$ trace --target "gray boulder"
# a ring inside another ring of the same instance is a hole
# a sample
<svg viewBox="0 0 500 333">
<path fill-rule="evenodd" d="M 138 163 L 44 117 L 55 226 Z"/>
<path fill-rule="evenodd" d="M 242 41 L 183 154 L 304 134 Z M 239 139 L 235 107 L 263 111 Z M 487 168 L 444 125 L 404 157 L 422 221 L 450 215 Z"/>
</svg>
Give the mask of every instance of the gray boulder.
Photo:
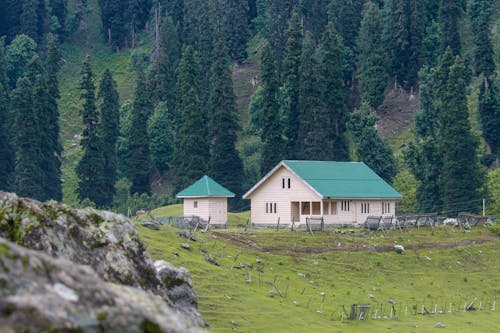
<svg viewBox="0 0 500 333">
<path fill-rule="evenodd" d="M 0 331 L 5 332 L 61 332 L 202 332 L 186 314 L 170 306 L 160 297 L 140 289 L 103 281 L 91 267 L 75 264 L 67 260 L 53 258 L 39 251 L 28 250 L 0 237 Z"/>
<path fill-rule="evenodd" d="M 175 307 L 176 311 L 182 311 L 191 322 L 202 327 L 207 327 L 196 307 L 196 295 L 191 284 L 186 284 L 185 288 L 191 287 L 191 291 L 183 293 L 195 295 L 184 302 L 179 298 L 173 302 L 170 297 L 179 293 L 170 290 L 170 286 L 177 286 L 176 282 L 172 282 L 158 276 L 156 269 L 139 236 L 134 224 L 124 216 L 110 212 L 91 209 L 72 209 L 66 205 L 53 202 L 41 203 L 35 200 L 20 198 L 16 195 L 11 193 L 0 192 L 0 236 L 27 248 L 42 251 L 55 258 L 63 258 L 76 264 L 90 266 L 98 277 L 104 281 L 133 287 L 137 287 L 162 298 L 166 306 Z M 169 275 L 164 272 L 164 276 Z"/>
</svg>

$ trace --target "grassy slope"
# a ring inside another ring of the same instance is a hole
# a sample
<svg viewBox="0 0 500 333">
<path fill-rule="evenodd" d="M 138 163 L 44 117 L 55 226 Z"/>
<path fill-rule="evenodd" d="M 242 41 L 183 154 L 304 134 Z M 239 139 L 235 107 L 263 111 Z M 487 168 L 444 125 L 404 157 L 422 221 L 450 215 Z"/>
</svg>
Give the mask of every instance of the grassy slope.
<svg viewBox="0 0 500 333">
<path fill-rule="evenodd" d="M 191 251 L 182 250 L 179 245 L 187 240 L 177 236 L 178 229 L 164 226 L 158 233 L 139 226 L 140 233 L 154 259 L 164 259 L 189 269 L 198 295 L 200 310 L 214 332 L 240 331 L 245 332 L 365 332 L 369 331 L 428 332 L 440 321 L 446 325 L 442 332 L 494 332 L 500 330 L 500 311 L 455 312 L 444 315 L 404 315 L 405 306 L 410 313 L 414 304 L 420 311 L 423 302 L 431 311 L 436 303 L 439 309 L 445 304 L 447 310 L 450 303 L 462 305 L 475 297 L 491 306 L 491 302 L 499 295 L 500 279 L 497 274 L 500 268 L 500 262 L 497 258 L 500 239 L 494 238 L 482 227 L 467 234 L 460 230 L 440 229 L 433 233 L 425 229 L 403 233 L 394 232 L 387 237 L 380 235 L 317 233 L 312 236 L 304 232 L 294 233 L 287 231 L 251 230 L 249 234 L 243 234 L 242 229 L 233 229 L 205 234 L 196 234 L 197 242 L 191 242 Z M 351 303 L 367 303 L 389 315 L 388 299 L 396 300 L 396 311 L 402 311 L 398 320 L 374 320 L 343 323 L 339 320 L 343 304 L 348 312 Z M 352 252 L 330 251 L 315 254 L 315 250 L 339 244 L 364 246 L 396 244 L 434 243 L 431 248 L 410 250 L 401 255 L 391 252 Z M 487 237 L 490 241 L 483 244 L 441 249 L 437 244 Z M 220 264 L 216 266 L 204 261 L 203 252 L 209 253 Z M 279 296 L 268 281 L 275 281 L 284 297 Z M 167 215 L 181 210 L 177 207 L 168 209 Z M 367 294 L 373 294 L 376 298 L 368 299 Z M 243 264 L 247 268 L 234 268 Z M 281 250 L 269 249 L 278 246 Z M 274 298 L 268 295 L 273 290 Z"/>
<path fill-rule="evenodd" d="M 102 28 L 97 0 L 88 0 L 88 9 L 83 19 L 79 29 L 71 38 L 62 45 L 64 63 L 59 76 L 61 95 L 59 102 L 61 135 L 65 149 L 63 167 L 62 165 L 64 202 L 74 206 L 78 202 L 75 192 L 78 181 L 75 169 L 82 154 L 79 148 L 79 139 L 73 139 L 75 135 L 80 134 L 82 130 L 81 118 L 79 114 L 81 107 L 79 86 L 81 65 L 86 55 L 89 55 L 95 80 L 96 94 L 100 78 L 105 69 L 110 68 L 117 85 L 121 103 L 132 98 L 135 84 L 134 75 L 129 65 L 132 52 L 129 48 L 116 53 L 104 44 L 102 37 Z M 147 43 L 145 42 L 141 48 L 148 48 Z"/>
</svg>

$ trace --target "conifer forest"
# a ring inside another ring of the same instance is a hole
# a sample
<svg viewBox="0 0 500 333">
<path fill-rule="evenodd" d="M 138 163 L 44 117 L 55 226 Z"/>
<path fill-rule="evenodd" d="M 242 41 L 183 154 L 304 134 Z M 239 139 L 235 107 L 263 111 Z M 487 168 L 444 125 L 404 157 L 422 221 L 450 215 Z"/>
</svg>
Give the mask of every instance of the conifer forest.
<svg viewBox="0 0 500 333">
<path fill-rule="evenodd" d="M 43 0 L 0 0 L 0 189 L 43 201 L 55 199 L 76 207 L 91 206 L 127 213 L 127 209 L 148 209 L 176 202 L 175 194 L 206 174 L 236 194 L 230 203 L 231 210 L 248 210 L 248 204 L 240 197 L 281 160 L 363 161 L 404 196 L 397 210 L 408 213 L 479 213 L 484 198 L 491 214 L 500 214 L 500 39 L 498 35 L 500 3 L 493 0 Z"/>
</svg>

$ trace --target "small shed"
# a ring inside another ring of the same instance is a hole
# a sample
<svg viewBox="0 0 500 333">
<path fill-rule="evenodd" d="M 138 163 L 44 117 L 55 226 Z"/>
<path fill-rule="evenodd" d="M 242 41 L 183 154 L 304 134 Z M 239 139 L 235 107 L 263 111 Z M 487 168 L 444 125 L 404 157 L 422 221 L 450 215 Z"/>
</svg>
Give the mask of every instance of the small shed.
<svg viewBox="0 0 500 333">
<path fill-rule="evenodd" d="M 183 199 L 183 206 L 184 216 L 196 216 L 207 223 L 209 220 L 211 225 L 222 226 L 227 224 L 227 199 L 236 195 L 228 190 L 208 176 L 205 175 L 194 183 L 178 193 L 176 197 Z"/>
</svg>

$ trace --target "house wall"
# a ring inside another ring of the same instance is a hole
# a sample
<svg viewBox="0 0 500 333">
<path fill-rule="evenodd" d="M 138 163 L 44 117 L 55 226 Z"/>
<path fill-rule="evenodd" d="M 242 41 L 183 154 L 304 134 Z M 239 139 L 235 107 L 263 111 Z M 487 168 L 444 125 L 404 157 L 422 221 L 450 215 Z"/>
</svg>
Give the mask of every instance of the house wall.
<svg viewBox="0 0 500 333">
<path fill-rule="evenodd" d="M 325 224 L 360 224 L 364 222 L 369 215 L 386 216 L 391 216 L 395 215 L 395 200 L 390 200 L 384 201 L 380 200 L 350 199 L 343 200 L 339 199 L 322 199 L 311 189 L 284 167 L 282 166 L 254 191 L 250 196 L 251 202 L 251 220 L 254 225 L 276 225 L 279 218 L 280 224 L 291 224 L 293 214 L 295 224 L 305 225 L 307 217 L 317 218 L 324 217 Z M 385 206 L 389 211 L 382 213 L 382 202 L 390 204 Z M 309 212 L 304 215 L 303 205 L 309 205 Z M 317 208 L 319 204 L 319 210 L 313 211 L 312 202 L 314 202 Z M 299 221 L 297 221 L 297 206 L 299 210 Z M 285 181 L 285 188 L 283 188 L 283 178 Z M 290 189 L 288 186 L 288 179 L 290 179 Z M 347 201 L 349 209 L 345 209 Z M 273 209 L 276 204 L 276 210 Z"/>
<path fill-rule="evenodd" d="M 300 180 L 284 167 L 280 167 L 263 183 L 251 194 L 251 219 L 253 224 L 262 225 L 268 224 L 273 225 L 277 224 L 280 217 L 280 224 L 291 224 L 291 201 L 316 201 L 320 200 L 316 193 L 315 193 Z M 272 213 L 269 208 L 269 204 L 273 205 Z M 285 188 L 283 188 L 283 179 L 285 179 Z M 290 188 L 288 188 L 288 179 L 290 179 Z M 268 211 L 266 214 L 266 204 L 268 204 Z M 276 212 L 274 212 L 274 204 L 276 204 Z"/>
<path fill-rule="evenodd" d="M 183 201 L 184 216 L 198 216 L 204 220 L 208 221 L 210 217 L 210 224 L 227 224 L 227 198 L 223 197 L 222 198 L 216 197 L 210 197 L 208 198 L 184 198 Z M 195 208 L 195 201 L 197 206 Z"/>
</svg>

